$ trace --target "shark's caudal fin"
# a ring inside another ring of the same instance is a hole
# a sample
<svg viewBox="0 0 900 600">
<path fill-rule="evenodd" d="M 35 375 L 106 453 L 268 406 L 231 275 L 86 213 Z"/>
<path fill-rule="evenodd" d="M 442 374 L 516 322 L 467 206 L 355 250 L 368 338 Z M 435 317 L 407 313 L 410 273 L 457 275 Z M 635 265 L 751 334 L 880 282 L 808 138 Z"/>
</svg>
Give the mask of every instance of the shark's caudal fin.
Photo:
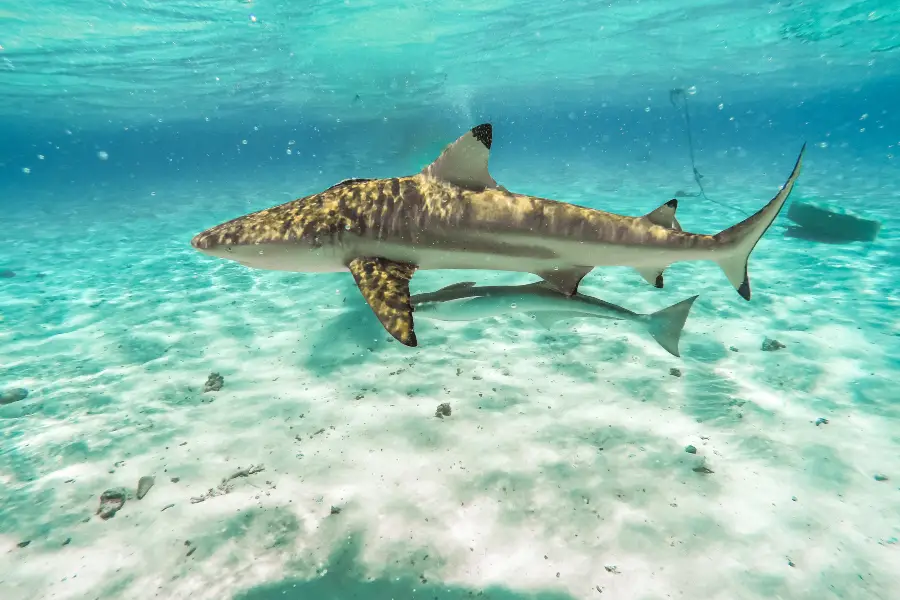
<svg viewBox="0 0 900 600">
<path fill-rule="evenodd" d="M 694 302 L 698 296 L 697 295 L 649 315 L 647 321 L 647 330 L 663 348 L 676 357 L 680 357 L 679 346 L 680 336 L 687 318 Z"/>
<path fill-rule="evenodd" d="M 746 300 L 750 301 L 751 291 L 747 265 L 750 253 L 778 215 L 785 203 L 799 175 L 806 144 L 804 144 L 800 152 L 790 176 L 777 195 L 765 206 L 752 216 L 714 236 L 721 246 L 721 258 L 715 259 L 739 294 Z"/>
<path fill-rule="evenodd" d="M 676 212 L 678 204 L 677 199 L 672 199 L 642 217 L 659 226 L 678 231 L 683 231 L 676 217 Z M 641 276 L 646 281 L 657 288 L 663 288 L 664 284 L 663 269 L 653 268 L 654 269 L 637 268 L 636 270 Z"/>
</svg>

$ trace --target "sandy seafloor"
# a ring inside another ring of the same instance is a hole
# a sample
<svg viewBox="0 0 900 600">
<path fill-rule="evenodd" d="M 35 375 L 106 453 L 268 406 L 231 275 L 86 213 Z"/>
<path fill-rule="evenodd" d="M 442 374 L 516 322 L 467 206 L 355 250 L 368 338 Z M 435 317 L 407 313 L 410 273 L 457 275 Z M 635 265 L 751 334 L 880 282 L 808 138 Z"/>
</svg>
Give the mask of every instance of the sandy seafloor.
<svg viewBox="0 0 900 600">
<path fill-rule="evenodd" d="M 679 264 L 667 271 L 667 288 L 656 291 L 628 269 L 597 269 L 580 290 L 637 310 L 650 312 L 699 292 L 682 339 L 680 360 L 667 354 L 636 326 L 588 320 L 551 332 L 520 316 L 448 325 L 419 320 L 416 350 L 391 341 L 366 306 L 348 274 L 311 275 L 255 271 L 200 255 L 188 246 L 191 235 L 218 222 L 313 191 L 296 173 L 209 185 L 177 181 L 52 188 L 27 179 L 6 189 L 0 264 L 17 275 L 0 281 L 0 388 L 27 387 L 27 400 L 0 407 L 0 596 L 5 600 L 48 598 L 439 599 L 697 598 L 711 599 L 883 599 L 900 597 L 900 351 L 897 190 L 888 169 L 843 168 L 812 151 L 793 199 L 825 197 L 885 222 L 876 244 L 827 245 L 783 238 L 784 212 L 751 256 L 752 302 L 741 300 L 714 264 Z M 673 184 L 645 165 L 615 172 L 587 163 L 536 165 L 493 173 L 510 188 L 639 215 L 668 199 Z M 780 159 L 710 178 L 716 199 L 753 211 L 775 194 L 795 159 L 788 151 Z M 698 199 L 683 201 L 678 215 L 687 230 L 712 233 L 742 218 Z M 105 521 L 94 515 L 104 489 L 131 487 L 144 475 L 155 475 L 155 487 Z M 528 275 L 461 272 L 417 273 L 414 293 L 464 279 L 517 283 L 535 279 Z M 263 464 L 265 471 L 234 481 L 230 493 L 191 503 L 240 467 Z M 225 378 L 220 392 L 202 392 L 211 371 Z M 766 336 L 787 346 L 775 353 L 760 350 Z M 443 401 L 453 406 L 449 419 L 433 416 Z"/>
</svg>

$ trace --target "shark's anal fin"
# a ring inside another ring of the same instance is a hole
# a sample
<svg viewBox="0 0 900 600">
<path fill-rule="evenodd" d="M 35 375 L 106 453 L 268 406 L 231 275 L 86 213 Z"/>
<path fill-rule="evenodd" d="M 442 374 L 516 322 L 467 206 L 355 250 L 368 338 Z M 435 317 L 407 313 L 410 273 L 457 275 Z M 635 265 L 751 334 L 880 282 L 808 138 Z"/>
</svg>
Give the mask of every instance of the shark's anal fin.
<svg viewBox="0 0 900 600">
<path fill-rule="evenodd" d="M 424 168 L 422 172 L 425 176 L 450 183 L 464 188 L 478 191 L 497 188 L 499 186 L 489 173 L 488 165 L 492 140 L 492 125 L 488 122 L 475 127 L 446 147 L 438 158 Z"/>
<path fill-rule="evenodd" d="M 406 346 L 415 347 L 418 343 L 414 331 L 413 310 L 410 299 L 409 282 L 416 270 L 414 265 L 396 262 L 376 257 L 360 257 L 351 261 L 348 266 L 364 298 L 372 309 L 387 332 Z"/>
<path fill-rule="evenodd" d="M 568 268 L 535 273 L 557 290 L 568 296 L 572 296 L 577 292 L 577 288 L 582 280 L 594 267 L 571 267 Z"/>
<path fill-rule="evenodd" d="M 638 274 L 649 283 L 655 287 L 660 289 L 664 287 L 664 283 L 663 270 L 653 267 L 655 268 L 635 268 Z"/>
</svg>

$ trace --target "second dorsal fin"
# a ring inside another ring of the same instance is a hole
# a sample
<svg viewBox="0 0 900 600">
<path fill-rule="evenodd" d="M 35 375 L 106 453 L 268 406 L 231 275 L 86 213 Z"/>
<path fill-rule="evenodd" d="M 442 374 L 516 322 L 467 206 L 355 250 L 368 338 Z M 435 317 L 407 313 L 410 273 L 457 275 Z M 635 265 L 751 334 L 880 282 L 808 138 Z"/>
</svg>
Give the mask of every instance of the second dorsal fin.
<svg viewBox="0 0 900 600">
<path fill-rule="evenodd" d="M 650 222 L 660 226 L 678 231 L 682 231 L 680 224 L 677 220 L 675 215 L 678 204 L 677 199 L 672 199 L 643 216 Z"/>
<path fill-rule="evenodd" d="M 492 141 L 492 124 L 484 123 L 473 128 L 444 149 L 438 158 L 423 169 L 422 173 L 426 176 L 469 189 L 479 190 L 498 188 L 497 184 L 489 173 L 488 166 Z"/>
</svg>

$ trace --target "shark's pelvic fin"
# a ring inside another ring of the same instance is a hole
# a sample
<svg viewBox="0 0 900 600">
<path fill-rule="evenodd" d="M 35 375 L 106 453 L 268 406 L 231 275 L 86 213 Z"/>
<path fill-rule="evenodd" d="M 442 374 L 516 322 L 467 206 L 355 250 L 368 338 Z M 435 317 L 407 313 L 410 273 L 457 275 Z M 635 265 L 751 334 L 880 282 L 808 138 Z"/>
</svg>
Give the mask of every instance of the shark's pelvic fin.
<svg viewBox="0 0 900 600">
<path fill-rule="evenodd" d="M 667 228 L 682 231 L 680 224 L 676 218 L 676 212 L 678 204 L 677 199 L 672 199 L 662 205 L 656 209 L 643 216 L 652 223 Z"/>
<path fill-rule="evenodd" d="M 465 281 L 448 285 L 435 291 L 434 293 L 458 289 L 470 288 L 476 285 L 476 282 L 470 281 Z"/>
<path fill-rule="evenodd" d="M 553 287 L 567 296 L 572 296 L 577 292 L 577 288 L 582 280 L 594 267 L 572 267 L 570 268 L 535 273 Z"/>
<path fill-rule="evenodd" d="M 492 140 L 492 124 L 486 123 L 475 127 L 446 147 L 435 161 L 423 169 L 422 173 L 426 176 L 450 183 L 467 189 L 479 191 L 486 189 L 494 189 L 499 187 L 489 172 L 488 165 Z"/>
<path fill-rule="evenodd" d="M 714 236 L 723 247 L 723 251 L 718 252 L 721 256 L 717 261 L 731 283 L 742 297 L 749 301 L 751 297 L 751 291 L 748 272 L 748 261 L 750 253 L 778 215 L 790 194 L 799 175 L 806 146 L 804 142 L 791 174 L 777 195 L 765 206 L 752 216 Z"/>
<path fill-rule="evenodd" d="M 646 281 L 655 287 L 660 289 L 664 287 L 664 283 L 663 270 L 656 268 L 635 268 L 635 271 Z"/>
<path fill-rule="evenodd" d="M 409 282 L 416 269 L 414 265 L 396 262 L 376 257 L 359 257 L 350 262 L 348 266 L 363 296 L 386 330 L 396 339 L 407 346 L 414 347 L 418 345 L 414 331 L 413 310 L 411 304 L 409 290 Z"/>
</svg>

